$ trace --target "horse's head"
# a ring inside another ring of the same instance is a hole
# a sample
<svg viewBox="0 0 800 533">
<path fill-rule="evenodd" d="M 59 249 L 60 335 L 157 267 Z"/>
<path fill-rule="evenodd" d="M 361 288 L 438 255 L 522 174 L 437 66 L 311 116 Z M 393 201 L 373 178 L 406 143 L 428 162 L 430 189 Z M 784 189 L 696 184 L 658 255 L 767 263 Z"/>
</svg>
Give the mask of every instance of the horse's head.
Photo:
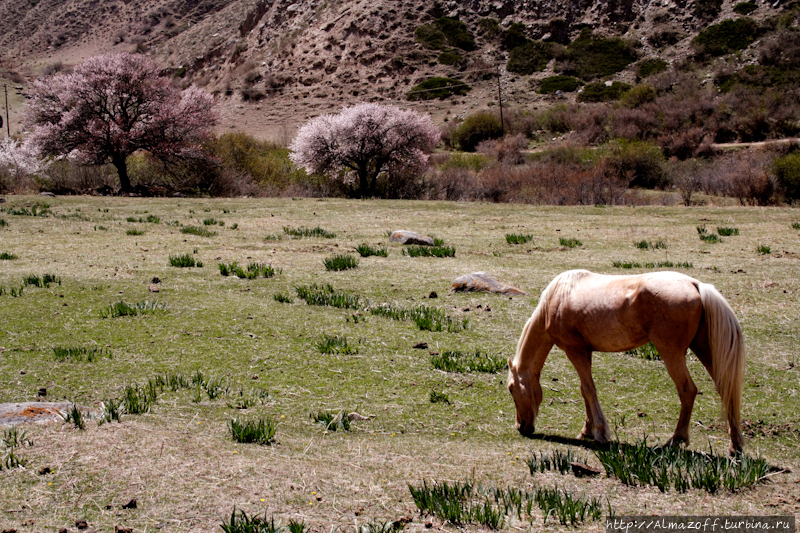
<svg viewBox="0 0 800 533">
<path fill-rule="evenodd" d="M 509 359 L 508 364 L 509 368 L 508 383 L 508 388 L 514 400 L 516 411 L 516 427 L 523 436 L 530 437 L 534 434 L 535 426 L 535 420 L 538 413 L 539 402 L 541 401 L 541 392 L 539 393 L 538 402 L 530 377 L 527 372 L 520 373 L 518 368 L 514 366 L 513 361 Z"/>
</svg>

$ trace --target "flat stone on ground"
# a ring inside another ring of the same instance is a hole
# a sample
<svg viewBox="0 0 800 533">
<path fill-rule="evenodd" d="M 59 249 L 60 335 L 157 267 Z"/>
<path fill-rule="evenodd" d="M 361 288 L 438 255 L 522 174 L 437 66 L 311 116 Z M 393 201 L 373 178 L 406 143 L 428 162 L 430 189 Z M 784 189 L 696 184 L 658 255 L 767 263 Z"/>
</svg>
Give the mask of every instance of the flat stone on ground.
<svg viewBox="0 0 800 533">
<path fill-rule="evenodd" d="M 451 287 L 451 291 L 456 292 L 487 292 L 510 295 L 526 295 L 526 292 L 507 284 L 498 281 L 485 272 L 476 272 L 460 276 L 453 281 Z"/>
<path fill-rule="evenodd" d="M 424 245 L 433 246 L 434 242 L 433 238 L 412 231 L 402 230 L 395 230 L 390 237 L 390 242 L 396 242 L 407 245 Z"/>
</svg>

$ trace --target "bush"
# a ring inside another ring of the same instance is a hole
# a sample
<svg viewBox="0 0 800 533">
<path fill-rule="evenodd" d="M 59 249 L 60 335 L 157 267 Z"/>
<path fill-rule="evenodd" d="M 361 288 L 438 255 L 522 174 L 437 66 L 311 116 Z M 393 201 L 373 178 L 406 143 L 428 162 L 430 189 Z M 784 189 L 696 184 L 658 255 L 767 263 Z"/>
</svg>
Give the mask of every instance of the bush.
<svg viewBox="0 0 800 533">
<path fill-rule="evenodd" d="M 610 86 L 603 82 L 596 82 L 587 84 L 577 98 L 578 102 L 606 102 L 620 99 L 625 92 L 631 89 L 630 85 L 620 82 L 614 81 Z"/>
<path fill-rule="evenodd" d="M 503 134 L 503 129 L 499 117 L 487 112 L 480 112 L 467 117 L 453 134 L 453 139 L 460 147 L 463 151 L 474 152 L 479 144 L 484 141 L 500 138 Z"/>
<path fill-rule="evenodd" d="M 477 149 L 480 153 L 493 158 L 499 163 L 506 165 L 516 165 L 524 162 L 524 158 L 521 151 L 528 147 L 528 139 L 520 133 L 516 135 L 507 135 L 501 139 L 485 141 L 478 145 Z"/>
<path fill-rule="evenodd" d="M 471 86 L 460 80 L 442 77 L 433 77 L 411 88 L 407 96 L 407 100 L 411 101 L 426 100 L 430 100 L 438 98 L 442 100 L 450 96 L 456 95 L 461 96 L 466 95 L 471 90 Z"/>
<path fill-rule="evenodd" d="M 629 187 L 662 188 L 667 185 L 667 176 L 664 168 L 665 160 L 662 150 L 656 145 L 643 141 L 633 141 L 619 140 L 612 145 L 608 163 L 617 171 L 619 176 L 629 180 Z"/>
<path fill-rule="evenodd" d="M 695 13 L 701 20 L 713 20 L 719 13 L 723 3 L 723 0 L 696 0 L 695 5 Z"/>
<path fill-rule="evenodd" d="M 539 88 L 537 92 L 541 94 L 552 94 L 558 91 L 567 92 L 575 92 L 581 84 L 580 81 L 573 77 L 564 75 L 557 75 L 544 78 L 540 81 Z"/>
<path fill-rule="evenodd" d="M 631 108 L 638 108 L 644 104 L 652 102 L 657 99 L 657 92 L 651 85 L 643 84 L 634 87 L 622 96 L 622 104 Z"/>
<path fill-rule="evenodd" d="M 793 202 L 800 199 L 800 151 L 778 158 L 773 162 L 772 169 L 783 194 L 788 201 Z"/>
<path fill-rule="evenodd" d="M 419 26 L 415 31 L 415 39 L 426 47 L 434 49 L 442 50 L 448 45 L 467 51 L 471 51 L 476 49 L 474 37 L 463 22 L 453 18 L 447 17 L 442 17 L 435 22 L 431 24 Z"/>
<path fill-rule="evenodd" d="M 747 15 L 758 9 L 757 3 L 750 1 L 746 1 L 744 2 L 740 2 L 735 5 L 733 9 L 737 14 L 743 15 Z"/>
<path fill-rule="evenodd" d="M 563 74 L 574 75 L 580 78 L 586 80 L 607 76 L 623 70 L 639 57 L 632 43 L 618 38 L 606 38 L 593 35 L 591 29 L 584 28 L 577 39 L 567 46 L 566 53 L 567 59 L 563 65 Z"/>
<path fill-rule="evenodd" d="M 501 38 L 501 44 L 504 49 L 508 50 L 512 50 L 517 47 L 525 45 L 528 41 L 526 34 L 526 26 L 522 23 L 517 22 L 510 25 L 508 29 L 503 32 Z"/>
<path fill-rule="evenodd" d="M 667 62 L 660 58 L 646 58 L 637 63 L 637 76 L 640 78 L 646 78 L 650 76 L 667 70 L 669 66 Z"/>
<path fill-rule="evenodd" d="M 459 54 L 452 52 L 445 51 L 441 53 L 438 57 L 438 62 L 445 65 L 452 66 L 459 66 L 465 62 L 465 58 Z"/>
<path fill-rule="evenodd" d="M 507 70 L 510 72 L 523 75 L 528 75 L 542 70 L 546 67 L 548 62 L 553 56 L 550 45 L 539 41 L 529 41 L 524 44 L 516 47 L 511 50 L 507 64 Z"/>
<path fill-rule="evenodd" d="M 751 19 L 744 17 L 737 19 L 729 19 L 708 27 L 703 30 L 692 40 L 692 44 L 699 56 L 710 56 L 714 57 L 723 55 L 746 48 L 758 37 L 758 25 Z"/>
</svg>

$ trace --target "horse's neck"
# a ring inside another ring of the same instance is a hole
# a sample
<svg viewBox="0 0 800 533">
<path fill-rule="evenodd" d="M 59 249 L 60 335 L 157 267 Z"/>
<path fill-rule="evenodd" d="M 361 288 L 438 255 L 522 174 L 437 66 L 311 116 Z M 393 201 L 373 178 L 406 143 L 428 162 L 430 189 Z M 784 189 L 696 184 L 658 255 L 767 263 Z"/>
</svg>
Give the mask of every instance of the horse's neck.
<svg viewBox="0 0 800 533">
<path fill-rule="evenodd" d="M 545 324 L 545 313 L 541 305 L 535 311 L 524 327 L 523 332 L 518 343 L 517 351 L 514 363 L 517 370 L 521 373 L 527 373 L 532 370 L 537 373 L 541 370 L 542 365 L 554 343 L 546 331 Z"/>
</svg>

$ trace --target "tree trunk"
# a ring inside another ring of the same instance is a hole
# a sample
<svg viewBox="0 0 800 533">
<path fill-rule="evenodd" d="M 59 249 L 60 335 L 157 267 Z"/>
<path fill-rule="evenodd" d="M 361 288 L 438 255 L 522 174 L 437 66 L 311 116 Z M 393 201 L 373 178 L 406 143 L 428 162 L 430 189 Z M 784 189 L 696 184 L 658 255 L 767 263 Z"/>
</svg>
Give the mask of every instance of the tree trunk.
<svg viewBox="0 0 800 533">
<path fill-rule="evenodd" d="M 121 192 L 126 193 L 132 192 L 132 188 L 127 169 L 126 159 L 127 159 L 125 155 L 114 155 L 112 158 L 112 164 L 117 168 L 120 184 Z"/>
</svg>

